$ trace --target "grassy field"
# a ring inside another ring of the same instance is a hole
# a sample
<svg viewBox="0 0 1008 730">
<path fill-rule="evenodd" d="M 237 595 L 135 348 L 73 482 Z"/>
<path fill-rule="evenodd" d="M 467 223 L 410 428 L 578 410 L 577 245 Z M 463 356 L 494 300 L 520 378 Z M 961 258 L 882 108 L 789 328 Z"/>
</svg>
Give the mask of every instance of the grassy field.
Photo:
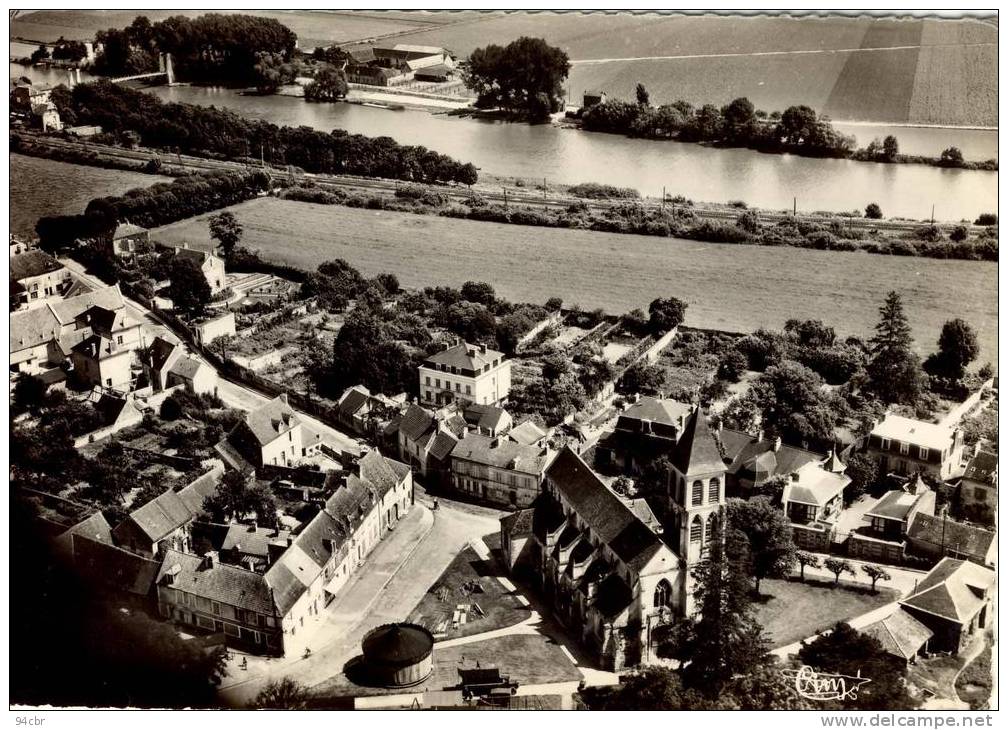
<svg viewBox="0 0 1008 730">
<path fill-rule="evenodd" d="M 933 349 L 944 321 L 962 316 L 976 328 L 981 348 L 980 361 L 997 361 L 997 343 L 996 264 L 797 249 L 710 244 L 642 236 L 528 227 L 310 204 L 263 197 L 231 208 L 245 229 L 243 242 L 268 258 L 312 269 L 327 259 L 344 258 L 370 276 L 391 270 L 405 286 L 460 285 L 468 280 L 492 281 L 498 293 L 512 300 L 540 303 L 555 295 L 589 309 L 601 307 L 615 314 L 644 306 L 657 296 L 676 296 L 688 302 L 687 325 L 741 332 L 764 326 L 780 328 L 789 317 L 821 318 L 842 334 L 870 335 L 887 291 L 899 287 L 919 350 L 925 354 Z M 155 230 L 152 237 L 165 243 L 208 246 L 206 214 Z"/>
<path fill-rule="evenodd" d="M 866 590 L 833 586 L 829 583 L 810 580 L 804 582 L 785 580 L 763 580 L 760 593 L 770 598 L 758 606 L 757 617 L 770 639 L 772 647 L 785 646 L 806 638 L 831 627 L 839 621 L 849 620 L 895 600 L 898 594 L 890 589 L 880 588 L 876 595 Z"/>
</svg>

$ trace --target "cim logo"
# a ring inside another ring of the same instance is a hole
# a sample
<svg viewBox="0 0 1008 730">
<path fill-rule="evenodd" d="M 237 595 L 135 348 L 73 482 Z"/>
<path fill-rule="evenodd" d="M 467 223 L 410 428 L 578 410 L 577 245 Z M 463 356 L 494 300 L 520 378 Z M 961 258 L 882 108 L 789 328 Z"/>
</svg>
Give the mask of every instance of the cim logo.
<svg viewBox="0 0 1008 730">
<path fill-rule="evenodd" d="M 782 670 L 782 674 L 789 679 L 793 679 L 795 689 L 798 695 L 804 698 L 815 701 L 844 700 L 856 700 L 860 686 L 870 683 L 872 679 L 860 677 L 860 669 L 855 677 L 839 674 L 817 673 L 812 667 L 803 666 L 797 670 L 790 669 Z"/>
</svg>

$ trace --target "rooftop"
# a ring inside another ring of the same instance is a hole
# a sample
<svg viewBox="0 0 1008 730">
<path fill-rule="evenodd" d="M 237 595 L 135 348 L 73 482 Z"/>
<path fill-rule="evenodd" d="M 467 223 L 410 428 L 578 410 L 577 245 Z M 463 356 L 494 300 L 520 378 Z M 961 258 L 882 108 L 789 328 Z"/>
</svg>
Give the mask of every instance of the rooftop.
<svg viewBox="0 0 1008 730">
<path fill-rule="evenodd" d="M 39 276 L 65 268 L 56 259 L 46 252 L 39 249 L 30 249 L 22 253 L 10 257 L 10 280 L 19 281 L 27 278 Z"/>
<path fill-rule="evenodd" d="M 692 412 L 693 406 L 669 399 L 662 399 L 643 395 L 639 400 L 622 413 L 619 417 L 640 420 L 645 420 L 662 423 L 678 427 L 681 425 L 680 420 L 684 421 Z"/>
<path fill-rule="evenodd" d="M 168 573 L 172 575 L 171 586 L 178 590 L 214 601 L 269 615 L 277 615 L 271 589 L 264 576 L 242 568 L 220 563 L 211 568 L 203 557 L 169 549 L 166 553 L 156 579 L 160 585 Z"/>
<path fill-rule="evenodd" d="M 145 228 L 127 222 L 125 223 L 120 223 L 115 230 L 113 235 L 113 239 L 117 239 L 146 232 Z"/>
<path fill-rule="evenodd" d="M 940 451 L 951 445 L 954 431 L 952 427 L 939 425 L 905 417 L 890 413 L 877 425 L 872 429 L 871 434 L 880 437 Z"/>
<path fill-rule="evenodd" d="M 827 470 L 824 464 L 810 462 L 801 467 L 795 473 L 797 480 L 791 479 L 785 486 L 783 496 L 783 502 L 793 502 L 815 506 L 823 506 L 838 495 L 842 493 L 844 488 L 851 482 L 850 478 L 842 474 L 835 473 Z"/>
<path fill-rule="evenodd" d="M 508 434 L 509 438 L 521 444 L 530 445 L 537 443 L 547 434 L 531 420 L 526 420 L 511 429 Z"/>
<path fill-rule="evenodd" d="M 548 462 L 550 454 L 549 450 L 534 446 L 527 446 L 503 437 L 493 437 L 476 433 L 470 433 L 462 438 L 451 452 L 453 458 L 464 459 L 500 468 L 520 471 L 533 474 L 540 474 Z"/>
<path fill-rule="evenodd" d="M 945 557 L 919 583 L 914 592 L 900 601 L 902 605 L 918 609 L 960 624 L 967 624 L 984 605 L 995 580 L 995 572 L 972 562 Z"/>
<path fill-rule="evenodd" d="M 905 520 L 913 507 L 921 495 L 908 493 L 901 490 L 894 490 L 887 492 L 866 514 L 866 518 L 877 517 L 893 520 Z"/>
<path fill-rule="evenodd" d="M 985 562 L 997 534 L 977 526 L 922 513 L 917 513 L 908 529 L 908 538 L 919 540 L 947 548 L 958 554 L 972 556 Z"/>
<path fill-rule="evenodd" d="M 260 445 L 265 446 L 300 423 L 300 420 L 288 403 L 285 396 L 279 395 L 259 408 L 246 414 L 243 422 Z"/>
<path fill-rule="evenodd" d="M 701 407 L 696 407 L 686 421 L 683 431 L 676 444 L 673 455 L 673 463 L 683 475 L 722 471 L 724 466 L 720 450 L 710 429 L 706 415 Z"/>
<path fill-rule="evenodd" d="M 996 484 L 996 477 L 998 469 L 998 459 L 997 455 L 986 451 L 979 451 L 969 462 L 964 473 L 963 478 L 978 482 L 986 483 L 992 486 Z"/>
<path fill-rule="evenodd" d="M 460 343 L 438 352 L 428 357 L 424 363 L 437 366 L 452 367 L 475 372 L 481 371 L 485 366 L 490 365 L 496 360 L 503 360 L 503 353 L 489 349 L 484 346 L 478 346 L 465 343 Z"/>
<path fill-rule="evenodd" d="M 904 660 L 908 660 L 914 657 L 924 644 L 933 636 L 933 632 L 918 620 L 901 608 L 897 608 L 892 614 L 861 629 L 861 633 L 871 636 L 878 640 L 886 652 Z"/>
</svg>

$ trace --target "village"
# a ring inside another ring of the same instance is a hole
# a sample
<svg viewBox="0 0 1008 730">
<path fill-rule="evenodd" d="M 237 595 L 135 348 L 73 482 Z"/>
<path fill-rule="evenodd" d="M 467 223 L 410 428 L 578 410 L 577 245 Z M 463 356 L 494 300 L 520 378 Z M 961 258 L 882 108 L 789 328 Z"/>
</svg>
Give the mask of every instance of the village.
<svg viewBox="0 0 1008 730">
<path fill-rule="evenodd" d="M 735 410 L 761 377 L 750 360 L 725 356 L 745 335 L 692 330 L 682 324 L 686 308 L 671 298 L 619 317 L 551 301 L 542 306 L 504 303 L 488 285 L 470 281 L 459 290 L 404 291 L 388 277 L 367 282 L 343 261 L 304 275 L 243 261 L 238 222 L 224 217 L 211 225 L 209 243 L 166 248 L 141 227 L 126 222 L 61 258 L 11 237 L 11 391 L 22 447 L 16 495 L 34 513 L 64 560 L 93 589 L 117 605 L 168 621 L 185 640 L 227 648 L 227 672 L 218 691 L 230 706 L 244 706 L 269 682 L 289 678 L 311 688 L 321 706 L 361 707 L 440 706 L 524 701 L 526 707 L 573 707 L 586 687 L 613 685 L 624 672 L 675 662 L 662 647 L 667 631 L 696 613 L 693 576 L 735 504 L 772 512 L 785 534 L 755 581 L 774 597 L 757 611 L 777 655 L 786 659 L 806 640 L 842 621 L 874 639 L 906 668 L 908 690 L 920 703 L 956 701 L 957 671 L 989 648 L 996 549 L 997 445 L 983 425 L 997 409 L 997 379 L 983 381 L 961 401 L 941 399 L 928 420 L 891 408 L 862 425 L 838 421 L 828 448 L 782 439 L 784 429 L 742 428 Z M 406 364 L 369 351 L 365 317 L 383 317 L 396 325 Z M 331 372 L 323 362 L 342 347 L 359 347 L 356 363 Z M 87 466 L 46 468 L 59 448 L 71 448 Z"/>
</svg>

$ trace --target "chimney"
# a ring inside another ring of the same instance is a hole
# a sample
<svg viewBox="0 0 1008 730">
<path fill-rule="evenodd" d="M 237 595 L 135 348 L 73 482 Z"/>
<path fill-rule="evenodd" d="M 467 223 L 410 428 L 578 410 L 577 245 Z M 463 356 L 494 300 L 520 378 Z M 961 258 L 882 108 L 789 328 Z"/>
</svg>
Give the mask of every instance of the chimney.
<svg viewBox="0 0 1008 730">
<path fill-rule="evenodd" d="M 218 567 L 219 563 L 219 555 L 217 551 L 209 551 L 205 553 L 202 567 L 205 569 L 212 569 Z"/>
<path fill-rule="evenodd" d="M 485 343 L 480 345 L 480 351 L 482 354 L 486 354 L 488 349 L 486 344 Z"/>
<path fill-rule="evenodd" d="M 792 472 L 790 475 L 790 481 L 793 483 L 797 483 L 799 480 L 799 476 L 798 472 Z"/>
<path fill-rule="evenodd" d="M 250 523 L 249 528 L 249 532 L 257 532 L 258 527 L 257 523 L 258 522 L 254 520 Z"/>
<path fill-rule="evenodd" d="M 756 439 L 758 443 L 763 441 L 765 436 L 765 432 L 762 428 L 757 431 Z"/>
<path fill-rule="evenodd" d="M 773 452 L 777 452 L 781 449 L 782 443 L 780 436 L 776 436 L 774 440 L 773 447 Z"/>
</svg>

